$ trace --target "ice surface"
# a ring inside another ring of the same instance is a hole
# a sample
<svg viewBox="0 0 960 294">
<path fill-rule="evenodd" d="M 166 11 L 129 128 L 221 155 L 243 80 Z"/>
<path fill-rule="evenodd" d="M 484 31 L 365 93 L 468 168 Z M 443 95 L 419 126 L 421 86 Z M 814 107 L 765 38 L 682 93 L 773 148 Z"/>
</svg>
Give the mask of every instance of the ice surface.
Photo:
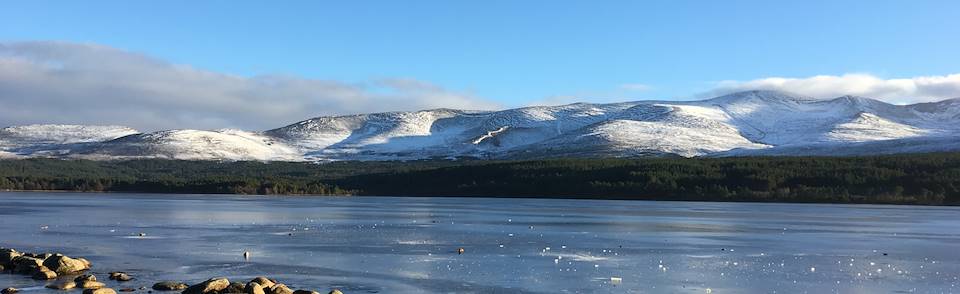
<svg viewBox="0 0 960 294">
<path fill-rule="evenodd" d="M 960 262 L 955 246 L 960 240 L 960 207 L 723 203 L 472 198 L 299 197 L 258 196 L 37 193 L 0 193 L 0 236 L 0 246 L 29 251 L 54 251 L 90 259 L 97 276 L 116 270 L 130 272 L 137 280 L 116 288 L 147 286 L 158 280 L 182 280 L 193 283 L 217 276 L 248 280 L 260 274 L 279 279 L 291 287 L 326 291 L 336 286 L 346 293 L 703 293 L 708 290 L 719 293 L 958 293 Z M 36 287 L 43 283 L 18 275 L 0 275 L 0 285 L 31 289 L 31 293 L 61 293 Z M 83 211 L 84 217 L 75 217 L 70 211 Z"/>
</svg>

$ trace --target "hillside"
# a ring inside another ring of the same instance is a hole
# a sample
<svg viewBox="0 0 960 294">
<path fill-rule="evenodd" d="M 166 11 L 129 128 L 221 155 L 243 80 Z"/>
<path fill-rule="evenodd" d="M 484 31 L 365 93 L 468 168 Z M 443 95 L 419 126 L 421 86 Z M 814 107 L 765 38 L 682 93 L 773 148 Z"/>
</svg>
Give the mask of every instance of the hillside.
<svg viewBox="0 0 960 294">
<path fill-rule="evenodd" d="M 49 157 L 92 159 L 124 159 L 147 158 L 206 160 L 305 161 L 450 159 L 461 158 L 496 159 L 527 159 L 561 157 L 618 157 L 663 156 L 699 157 L 766 155 L 859 155 L 949 151 L 960 151 L 960 99 L 910 105 L 894 105 L 864 97 L 847 96 L 823 100 L 772 91 L 747 91 L 700 101 L 641 101 L 605 104 L 578 103 L 559 106 L 538 106 L 496 111 L 477 111 L 446 109 L 318 117 L 267 131 L 217 130 L 167 130 L 143 134 L 121 127 L 38 125 L 0 129 L 0 158 Z"/>
</svg>

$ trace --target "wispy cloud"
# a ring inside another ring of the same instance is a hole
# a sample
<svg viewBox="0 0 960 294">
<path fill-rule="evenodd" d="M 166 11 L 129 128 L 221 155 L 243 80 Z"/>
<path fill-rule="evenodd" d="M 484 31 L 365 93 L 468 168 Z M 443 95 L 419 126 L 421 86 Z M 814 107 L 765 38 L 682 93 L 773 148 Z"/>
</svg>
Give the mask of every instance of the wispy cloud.
<svg viewBox="0 0 960 294">
<path fill-rule="evenodd" d="M 355 84 L 282 75 L 267 75 L 246 77 L 224 74 L 171 63 L 144 55 L 101 45 L 60 42 L 18 42 L 0 44 L 0 125 L 43 123 L 116 124 L 148 130 L 179 128 L 225 128 L 266 129 L 303 119 L 324 115 L 450 107 L 472 109 L 492 109 L 500 106 L 470 93 L 449 90 L 426 82 L 409 79 L 384 79 Z"/>
<path fill-rule="evenodd" d="M 927 102 L 960 97 L 960 73 L 940 76 L 923 76 L 919 77 L 886 79 L 868 74 L 822 75 L 802 78 L 769 77 L 747 81 L 724 81 L 719 83 L 715 89 L 701 95 L 703 97 L 711 97 L 738 91 L 759 89 L 770 90 L 780 90 L 817 98 L 832 98 L 847 95 L 863 96 L 878 99 L 897 104 Z"/>
</svg>

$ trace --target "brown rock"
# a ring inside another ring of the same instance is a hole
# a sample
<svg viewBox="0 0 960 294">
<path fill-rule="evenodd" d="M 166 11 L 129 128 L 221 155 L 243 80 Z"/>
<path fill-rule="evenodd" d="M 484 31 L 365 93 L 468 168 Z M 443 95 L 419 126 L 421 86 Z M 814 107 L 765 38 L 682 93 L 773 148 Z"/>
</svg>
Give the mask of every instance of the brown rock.
<svg viewBox="0 0 960 294">
<path fill-rule="evenodd" d="M 10 287 L 0 290 L 0 294 L 13 294 L 19 292 L 19 290 L 15 288 L 11 287 Z"/>
<path fill-rule="evenodd" d="M 330 290 L 329 294 L 343 294 L 339 289 L 335 289 L 331 291 Z"/>
<path fill-rule="evenodd" d="M 129 281 L 133 279 L 133 278 L 126 273 L 124 272 L 113 272 L 109 273 L 109 279 L 114 280 L 121 282 Z"/>
<path fill-rule="evenodd" d="M 0 265 L 7 267 L 13 267 L 13 262 L 15 258 L 24 255 L 20 253 L 13 249 L 3 248 L 5 249 L 0 249 Z"/>
<path fill-rule="evenodd" d="M 221 277 L 222 278 L 212 278 L 208 280 L 198 284 L 193 285 L 184 290 L 181 294 L 200 294 L 217 293 L 227 288 L 230 284 L 229 280 Z"/>
<path fill-rule="evenodd" d="M 85 265 L 88 269 L 92 267 L 92 266 L 91 262 L 84 258 L 76 258 L 76 260 L 77 260 L 85 264 Z"/>
<path fill-rule="evenodd" d="M 258 283 L 253 281 L 250 281 L 246 286 L 244 290 L 244 293 L 249 294 L 265 294 L 264 289 L 264 287 Z"/>
<path fill-rule="evenodd" d="M 75 282 L 71 281 L 66 281 L 66 282 L 47 285 L 46 284 L 46 288 L 61 290 L 67 290 L 75 288 L 77 284 Z"/>
<path fill-rule="evenodd" d="M 152 289 L 160 291 L 181 291 L 189 287 L 185 283 L 174 281 L 164 281 L 156 283 L 152 286 Z"/>
<path fill-rule="evenodd" d="M 97 289 L 107 287 L 104 283 L 96 281 L 87 280 L 79 282 L 79 287 L 85 289 Z"/>
<path fill-rule="evenodd" d="M 39 280 L 49 280 L 57 278 L 57 273 L 43 266 L 39 266 L 41 267 L 36 268 L 35 272 L 32 274 L 32 278 Z"/>
<path fill-rule="evenodd" d="M 82 292 L 84 294 L 116 294 L 116 291 L 110 288 L 100 288 L 98 289 L 87 289 Z"/>
<path fill-rule="evenodd" d="M 264 288 L 269 288 L 273 286 L 274 286 L 275 282 L 267 278 L 262 276 L 259 276 L 250 281 L 252 282 L 256 282 L 257 283 Z"/>
<path fill-rule="evenodd" d="M 43 260 L 37 258 L 24 255 L 15 257 L 12 261 L 12 264 L 15 272 L 23 274 L 30 274 L 34 272 L 43 265 Z"/>
<path fill-rule="evenodd" d="M 88 269 L 90 269 L 85 262 L 60 254 L 56 254 L 47 258 L 43 261 L 43 265 L 61 275 L 78 273 Z"/>
<path fill-rule="evenodd" d="M 221 293 L 233 293 L 240 294 L 244 293 L 245 284 L 238 282 L 232 282 L 228 287 L 221 291 L 218 292 Z"/>
<path fill-rule="evenodd" d="M 75 282 L 80 283 L 84 281 L 97 281 L 97 279 L 95 275 L 89 274 L 86 274 L 78 276 L 74 279 Z"/>
<path fill-rule="evenodd" d="M 278 283 L 270 287 L 268 291 L 265 291 L 269 294 L 293 294 L 293 290 L 289 288 L 285 285 L 280 283 Z"/>
</svg>

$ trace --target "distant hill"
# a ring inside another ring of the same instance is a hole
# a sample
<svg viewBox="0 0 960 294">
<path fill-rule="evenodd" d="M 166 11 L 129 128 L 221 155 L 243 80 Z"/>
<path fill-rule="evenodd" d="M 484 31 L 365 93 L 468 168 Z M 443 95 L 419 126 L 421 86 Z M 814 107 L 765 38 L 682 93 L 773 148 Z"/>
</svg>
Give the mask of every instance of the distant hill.
<svg viewBox="0 0 960 294">
<path fill-rule="evenodd" d="M 846 96 L 827 100 L 804 97 L 776 91 L 747 91 L 700 101 L 641 101 L 605 104 L 578 103 L 559 106 L 540 106 L 494 111 L 477 111 L 446 109 L 318 117 L 275 129 L 261 132 L 234 130 L 169 130 L 143 134 L 126 127 L 58 125 L 40 125 L 9 127 L 0 130 L 0 158 L 44 157 L 102 159 L 161 158 L 167 159 L 284 161 L 397 160 L 474 158 L 483 159 L 530 159 L 560 157 L 631 157 L 654 156 L 711 157 L 765 155 L 860 155 L 952 151 L 960 151 L 960 99 L 909 105 L 894 105 L 864 97 Z"/>
</svg>

